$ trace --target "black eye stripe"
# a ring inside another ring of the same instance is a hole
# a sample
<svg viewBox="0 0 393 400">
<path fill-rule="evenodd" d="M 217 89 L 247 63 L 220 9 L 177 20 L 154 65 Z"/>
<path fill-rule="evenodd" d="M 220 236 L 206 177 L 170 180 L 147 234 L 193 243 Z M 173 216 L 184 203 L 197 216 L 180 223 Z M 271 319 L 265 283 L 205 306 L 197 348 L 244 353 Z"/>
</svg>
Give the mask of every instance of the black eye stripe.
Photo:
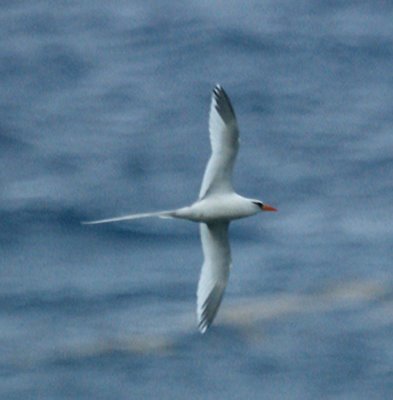
<svg viewBox="0 0 393 400">
<path fill-rule="evenodd" d="M 263 209 L 263 205 L 264 206 L 262 202 L 257 201 L 253 201 L 253 203 L 257 205 L 259 208 Z"/>
</svg>

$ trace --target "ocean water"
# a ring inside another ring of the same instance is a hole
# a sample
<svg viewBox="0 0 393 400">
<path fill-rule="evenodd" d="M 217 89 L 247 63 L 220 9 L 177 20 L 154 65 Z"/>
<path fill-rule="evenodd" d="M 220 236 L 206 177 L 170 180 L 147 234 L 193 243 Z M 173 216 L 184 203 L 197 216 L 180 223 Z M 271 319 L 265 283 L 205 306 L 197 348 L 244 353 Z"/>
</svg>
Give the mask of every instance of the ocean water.
<svg viewBox="0 0 393 400">
<path fill-rule="evenodd" d="M 343 399 L 388 399 L 393 391 L 393 274 L 392 270 L 393 160 L 393 7 L 389 2 L 365 1 L 167 1 L 1 1 L 0 12 L 0 399 Z M 207 127 L 211 88 L 219 82 L 231 97 L 238 118 L 242 143 L 234 178 L 236 189 L 246 196 L 260 198 L 280 210 L 231 224 L 233 267 L 227 291 L 215 323 L 204 336 L 196 328 L 195 293 L 202 257 L 197 225 L 183 221 L 147 220 L 98 226 L 82 226 L 79 221 L 184 206 L 196 198 L 210 150 Z"/>
</svg>

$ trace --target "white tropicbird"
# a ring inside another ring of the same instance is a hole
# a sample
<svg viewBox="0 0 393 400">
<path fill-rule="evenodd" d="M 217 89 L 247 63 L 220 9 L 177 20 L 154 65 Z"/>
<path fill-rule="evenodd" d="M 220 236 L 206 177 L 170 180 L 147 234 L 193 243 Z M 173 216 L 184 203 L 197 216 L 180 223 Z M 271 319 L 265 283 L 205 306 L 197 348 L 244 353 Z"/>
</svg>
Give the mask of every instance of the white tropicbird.
<svg viewBox="0 0 393 400">
<path fill-rule="evenodd" d="M 213 91 L 209 119 L 209 127 L 212 152 L 205 171 L 199 196 L 197 201 L 189 206 L 174 210 L 129 215 L 87 222 L 83 224 L 96 224 L 120 221 L 124 221 L 148 217 L 173 218 L 185 219 L 200 223 L 200 230 L 204 259 L 197 291 L 197 313 L 199 330 L 204 333 L 213 321 L 222 299 L 228 280 L 231 263 L 231 256 L 228 238 L 228 227 L 231 220 L 238 219 L 254 215 L 262 211 L 278 211 L 273 207 L 258 200 L 246 198 L 239 195 L 234 191 L 232 183 L 232 173 L 239 146 L 239 132 L 234 111 L 228 96 L 220 85 L 216 85 Z"/>
</svg>

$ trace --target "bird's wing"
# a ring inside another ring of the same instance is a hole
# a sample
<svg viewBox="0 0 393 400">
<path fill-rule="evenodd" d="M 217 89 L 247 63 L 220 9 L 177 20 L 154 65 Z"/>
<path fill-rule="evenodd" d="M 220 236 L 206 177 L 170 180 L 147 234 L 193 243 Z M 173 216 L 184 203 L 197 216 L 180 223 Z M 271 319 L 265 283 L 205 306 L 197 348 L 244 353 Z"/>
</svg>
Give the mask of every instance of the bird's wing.
<svg viewBox="0 0 393 400">
<path fill-rule="evenodd" d="M 212 322 L 220 305 L 228 280 L 231 263 L 230 245 L 228 239 L 228 230 L 229 222 L 219 222 L 215 223 L 209 224 L 200 223 L 200 230 L 202 245 L 204 256 L 204 260 L 198 285 L 197 294 L 197 313 L 199 330 L 204 333 Z"/>
<path fill-rule="evenodd" d="M 199 196 L 200 199 L 211 193 L 216 193 L 220 192 L 224 193 L 233 191 L 232 182 L 232 172 L 239 146 L 239 132 L 234 111 L 228 96 L 220 85 L 216 85 L 213 91 L 210 109 L 209 122 L 209 128 L 212 153 L 207 165 L 204 175 Z"/>
</svg>

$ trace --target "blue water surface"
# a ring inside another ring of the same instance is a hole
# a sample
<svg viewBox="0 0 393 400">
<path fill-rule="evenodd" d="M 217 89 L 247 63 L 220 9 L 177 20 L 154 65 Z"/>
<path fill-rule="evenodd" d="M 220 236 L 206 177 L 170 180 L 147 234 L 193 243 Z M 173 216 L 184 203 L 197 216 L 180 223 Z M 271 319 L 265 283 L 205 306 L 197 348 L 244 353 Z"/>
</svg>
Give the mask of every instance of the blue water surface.
<svg viewBox="0 0 393 400">
<path fill-rule="evenodd" d="M 390 2 L 362 1 L 159 1 L 1 1 L 0 8 L 0 399 L 346 399 L 388 399 L 393 391 L 393 274 L 392 270 L 393 160 L 393 6 Z M 242 143 L 234 178 L 238 192 L 274 205 L 280 210 L 231 224 L 233 262 L 230 282 L 217 319 L 205 336 L 197 332 L 195 312 L 195 291 L 203 258 L 197 224 L 170 220 L 145 220 L 97 226 L 81 226 L 81 221 L 131 213 L 176 208 L 196 199 L 210 150 L 207 126 L 211 89 L 219 82 L 230 95 L 238 117 Z"/>
</svg>

